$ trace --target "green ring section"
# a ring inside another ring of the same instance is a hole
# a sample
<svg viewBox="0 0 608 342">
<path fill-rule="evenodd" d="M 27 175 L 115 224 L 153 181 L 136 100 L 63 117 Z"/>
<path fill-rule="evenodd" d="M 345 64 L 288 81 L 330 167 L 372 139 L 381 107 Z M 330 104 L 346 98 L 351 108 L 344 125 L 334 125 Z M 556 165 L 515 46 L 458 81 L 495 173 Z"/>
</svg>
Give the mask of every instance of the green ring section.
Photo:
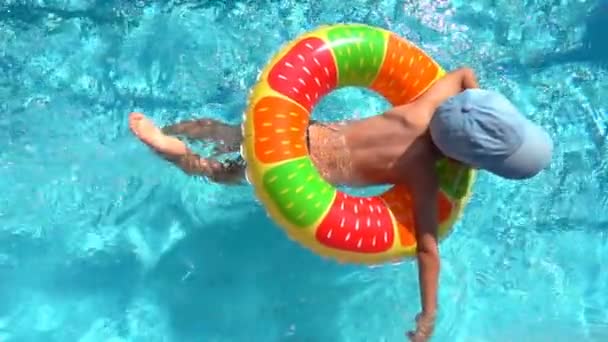
<svg viewBox="0 0 608 342">
<path fill-rule="evenodd" d="M 440 188 L 453 199 L 460 200 L 464 198 L 468 191 L 470 183 L 472 182 L 473 172 L 470 168 L 459 163 L 443 158 L 436 163 L 436 169 L 439 179 Z"/>
<path fill-rule="evenodd" d="M 385 54 L 387 47 L 387 37 L 382 30 L 364 25 L 347 25 L 345 26 L 340 26 L 330 29 L 327 34 L 331 48 L 335 56 L 338 69 L 338 87 L 349 86 L 360 86 L 364 87 L 372 84 L 381 68 L 384 61 Z"/>
<path fill-rule="evenodd" d="M 320 176 L 311 160 L 307 157 L 293 160 L 271 168 L 263 175 L 263 185 L 266 191 L 286 219 L 299 228 L 307 228 L 316 222 L 325 214 L 332 203 L 336 193 L 335 189 Z"/>
</svg>

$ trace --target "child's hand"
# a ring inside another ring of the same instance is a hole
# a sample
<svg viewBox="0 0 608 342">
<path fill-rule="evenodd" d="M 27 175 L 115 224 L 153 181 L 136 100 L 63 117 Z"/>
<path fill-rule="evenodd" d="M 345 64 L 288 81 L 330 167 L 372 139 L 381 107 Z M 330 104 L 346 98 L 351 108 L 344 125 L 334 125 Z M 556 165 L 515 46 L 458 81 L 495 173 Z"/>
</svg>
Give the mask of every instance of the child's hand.
<svg viewBox="0 0 608 342">
<path fill-rule="evenodd" d="M 414 342 L 427 342 L 430 338 L 433 332 L 435 321 L 435 315 L 424 314 L 422 313 L 416 316 L 416 327 L 415 331 L 409 331 L 407 334 L 409 341 Z"/>
</svg>

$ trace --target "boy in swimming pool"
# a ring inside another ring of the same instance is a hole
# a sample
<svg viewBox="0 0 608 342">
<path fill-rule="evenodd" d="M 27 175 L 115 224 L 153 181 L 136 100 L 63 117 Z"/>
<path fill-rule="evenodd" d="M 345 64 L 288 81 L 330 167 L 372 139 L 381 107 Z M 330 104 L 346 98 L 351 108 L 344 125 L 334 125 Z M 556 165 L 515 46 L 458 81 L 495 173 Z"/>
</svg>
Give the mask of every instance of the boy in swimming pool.
<svg viewBox="0 0 608 342">
<path fill-rule="evenodd" d="M 360 120 L 323 123 L 312 122 L 308 129 L 308 142 L 311 158 L 324 177 L 334 185 L 363 186 L 390 184 L 404 184 L 410 188 L 414 196 L 414 205 L 422 312 L 416 317 L 417 328 L 407 335 L 413 341 L 426 341 L 432 334 L 437 307 L 438 278 L 440 265 L 437 237 L 438 221 L 437 195 L 438 181 L 434 166 L 437 160 L 445 156 L 509 179 L 522 179 L 534 176 L 549 164 L 552 152 L 552 143 L 547 133 L 521 115 L 507 99 L 495 92 L 479 89 L 473 70 L 462 68 L 447 74 L 412 103 L 390 109 L 383 114 Z M 224 162 L 196 155 L 181 141 L 172 135 L 182 135 L 194 139 L 219 142 L 216 153 L 237 152 L 241 141 L 240 127 L 208 119 L 183 122 L 160 129 L 142 114 L 134 113 L 129 118 L 130 128 L 136 136 L 162 156 L 171 161 L 187 173 L 201 175 L 221 183 L 234 183 L 243 181 L 245 166 L 241 159 Z"/>
</svg>

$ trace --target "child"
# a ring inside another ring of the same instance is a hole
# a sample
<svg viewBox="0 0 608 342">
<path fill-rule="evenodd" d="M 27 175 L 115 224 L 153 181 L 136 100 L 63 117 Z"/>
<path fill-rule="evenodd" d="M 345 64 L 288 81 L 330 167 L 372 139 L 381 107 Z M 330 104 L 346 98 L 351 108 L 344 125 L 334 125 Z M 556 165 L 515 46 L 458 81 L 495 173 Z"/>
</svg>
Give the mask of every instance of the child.
<svg viewBox="0 0 608 342">
<path fill-rule="evenodd" d="M 310 156 L 323 176 L 331 183 L 350 186 L 365 186 L 387 184 L 403 184 L 411 189 L 414 199 L 418 265 L 422 310 L 416 319 L 417 328 L 407 335 L 413 341 L 426 341 L 432 335 L 437 307 L 438 278 L 440 265 L 437 237 L 438 222 L 437 203 L 438 182 L 434 166 L 437 160 L 446 156 L 476 168 L 483 169 L 508 179 L 522 179 L 534 176 L 549 164 L 552 153 L 552 141 L 546 132 L 522 116 L 506 98 L 492 91 L 480 90 L 473 70 L 462 68 L 447 74 L 412 103 L 392 108 L 383 114 L 360 120 L 328 123 L 311 122 L 307 134 Z M 244 178 L 245 162 L 239 158 L 226 162 L 221 162 L 213 158 L 204 158 L 191 152 L 184 143 L 171 135 L 184 135 L 189 138 L 219 142 L 217 153 L 238 151 L 241 140 L 240 127 L 206 119 L 181 123 L 160 129 L 140 113 L 132 113 L 129 119 L 131 129 L 136 136 L 158 153 L 190 174 L 203 175 L 217 182 L 230 183 L 240 182 Z"/>
</svg>

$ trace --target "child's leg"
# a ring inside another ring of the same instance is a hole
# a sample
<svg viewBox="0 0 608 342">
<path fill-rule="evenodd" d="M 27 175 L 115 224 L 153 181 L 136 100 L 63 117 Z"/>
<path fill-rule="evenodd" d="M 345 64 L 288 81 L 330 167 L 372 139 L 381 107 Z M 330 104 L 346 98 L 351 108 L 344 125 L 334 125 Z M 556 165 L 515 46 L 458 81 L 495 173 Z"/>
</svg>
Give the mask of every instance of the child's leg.
<svg viewBox="0 0 608 342">
<path fill-rule="evenodd" d="M 214 150 L 218 153 L 238 152 L 242 139 L 241 127 L 238 125 L 230 125 L 220 121 L 211 119 L 201 119 L 197 120 L 185 121 L 161 128 L 163 133 L 170 135 L 184 135 L 186 138 L 216 143 Z"/>
<path fill-rule="evenodd" d="M 216 182 L 223 183 L 239 183 L 245 179 L 245 162 L 240 157 L 236 160 L 221 162 L 217 160 L 209 158 L 203 158 L 195 154 L 190 153 L 185 155 L 180 156 L 176 159 L 170 161 L 177 165 L 185 172 L 192 175 L 203 175 Z"/>
<path fill-rule="evenodd" d="M 132 113 L 129 118 L 129 126 L 132 131 L 139 139 L 150 147 L 164 158 L 170 161 L 182 169 L 186 173 L 206 176 L 216 182 L 233 183 L 241 181 L 244 177 L 245 163 L 241 161 L 223 163 L 216 160 L 203 158 L 189 150 L 183 142 L 176 138 L 165 134 L 149 119 L 140 113 Z"/>
</svg>

